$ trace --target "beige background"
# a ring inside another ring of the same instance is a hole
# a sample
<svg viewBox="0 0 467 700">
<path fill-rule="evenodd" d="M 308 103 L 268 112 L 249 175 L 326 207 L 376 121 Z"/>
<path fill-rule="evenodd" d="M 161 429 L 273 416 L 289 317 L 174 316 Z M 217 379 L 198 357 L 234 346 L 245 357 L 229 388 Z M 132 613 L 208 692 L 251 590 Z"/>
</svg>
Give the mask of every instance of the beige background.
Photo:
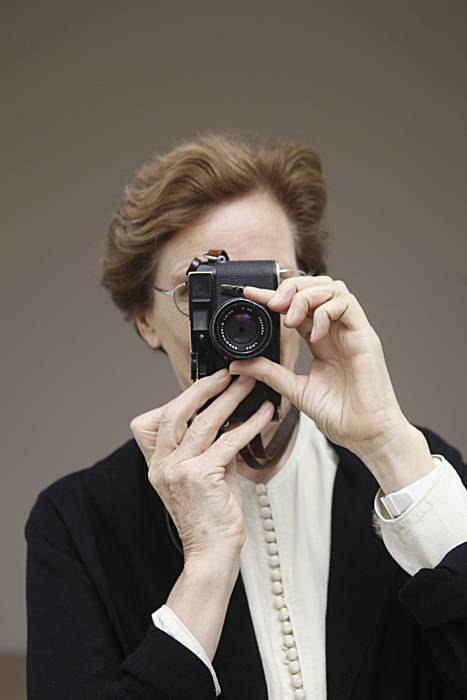
<svg viewBox="0 0 467 700">
<path fill-rule="evenodd" d="M 24 522 L 39 490 L 68 472 L 90 465 L 130 437 L 129 421 L 136 414 L 167 401 L 178 389 L 165 358 L 152 353 L 123 321 L 98 281 L 97 262 L 107 221 L 128 180 L 143 161 L 206 128 L 239 128 L 312 143 L 321 155 L 329 190 L 327 222 L 332 232 L 330 275 L 342 279 L 357 296 L 382 340 L 389 369 L 401 406 L 411 422 L 429 426 L 467 455 L 466 402 L 467 203 L 466 190 L 467 145 L 466 44 L 467 6 L 464 0 L 375 2 L 227 3 L 88 2 L 15 2 L 2 2 L 1 25 L 3 128 L 2 282 L 3 324 L 1 544 L 2 550 L 0 652 L 21 652 L 25 646 L 24 568 L 25 564 Z"/>
</svg>

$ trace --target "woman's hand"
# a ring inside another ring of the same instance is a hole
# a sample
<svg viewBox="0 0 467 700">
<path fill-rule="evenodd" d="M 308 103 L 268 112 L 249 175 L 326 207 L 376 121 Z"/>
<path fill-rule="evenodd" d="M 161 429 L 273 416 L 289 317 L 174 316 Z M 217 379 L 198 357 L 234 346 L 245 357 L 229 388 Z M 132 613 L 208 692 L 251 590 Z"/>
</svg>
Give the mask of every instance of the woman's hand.
<svg viewBox="0 0 467 700">
<path fill-rule="evenodd" d="M 283 281 L 275 291 L 251 286 L 244 287 L 244 296 L 286 316 L 284 323 L 288 328 L 296 328 L 305 340 L 313 357 L 308 375 L 297 375 L 289 369 L 262 356 L 245 360 L 234 360 L 229 367 L 231 373 L 248 375 L 262 381 L 286 397 L 300 410 L 306 413 L 330 440 L 354 451 L 362 451 L 364 445 L 374 444 L 383 436 L 394 434 L 409 423 L 402 413 L 394 392 L 386 365 L 380 339 L 370 324 L 356 297 L 349 291 L 343 281 L 326 276 L 291 277 Z"/>
<path fill-rule="evenodd" d="M 265 402 L 249 419 L 215 439 L 220 428 L 254 386 L 255 380 L 247 377 L 233 381 L 227 370 L 221 371 L 198 380 L 169 403 L 133 418 L 130 427 L 149 467 L 148 478 L 169 512 L 176 526 L 183 545 L 185 561 L 197 562 L 215 558 L 216 563 L 239 555 L 246 536 L 238 482 L 236 478 L 236 454 L 270 423 L 274 410 L 271 402 Z M 207 400 L 218 395 L 209 406 L 197 413 Z M 187 422 L 196 412 L 197 414 L 189 428 Z"/>
</svg>

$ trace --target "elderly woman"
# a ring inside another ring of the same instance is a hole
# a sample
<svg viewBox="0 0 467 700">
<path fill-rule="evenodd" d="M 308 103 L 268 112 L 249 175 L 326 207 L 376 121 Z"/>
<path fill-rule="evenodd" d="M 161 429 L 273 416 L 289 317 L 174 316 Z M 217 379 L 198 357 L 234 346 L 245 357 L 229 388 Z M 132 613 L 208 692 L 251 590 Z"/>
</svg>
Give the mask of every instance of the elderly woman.
<svg viewBox="0 0 467 700">
<path fill-rule="evenodd" d="M 319 157 L 310 146 L 286 142 L 250 143 L 236 132 L 205 133 L 141 167 L 111 220 L 102 261 L 102 283 L 148 347 L 167 354 L 180 386 L 180 395 L 131 419 L 133 437 L 93 465 L 60 478 L 39 494 L 27 522 L 28 688 L 30 700 L 253 699 L 361 700 L 467 698 L 467 469 L 460 452 L 432 430 L 409 423 L 396 398 L 378 336 L 358 300 L 343 281 L 325 275 L 326 232 L 321 225 L 327 194 Z M 280 363 L 263 355 L 227 362 L 225 368 L 192 381 L 187 269 L 193 259 L 224 249 L 231 260 L 276 260 L 280 269 L 279 287 L 244 286 L 243 297 L 276 314 L 280 329 Z M 229 422 L 229 417 L 259 382 L 278 393 L 282 402 L 280 420 L 273 420 L 274 406 L 267 400 L 243 421 Z M 310 353 L 309 373 L 294 374 L 301 335 Z"/>
</svg>

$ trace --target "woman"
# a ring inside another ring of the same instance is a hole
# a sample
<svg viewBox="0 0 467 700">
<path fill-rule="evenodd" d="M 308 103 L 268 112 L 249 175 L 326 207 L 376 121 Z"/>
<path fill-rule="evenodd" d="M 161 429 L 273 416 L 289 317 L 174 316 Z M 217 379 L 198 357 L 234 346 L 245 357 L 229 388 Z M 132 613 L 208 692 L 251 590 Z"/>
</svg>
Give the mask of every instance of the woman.
<svg viewBox="0 0 467 700">
<path fill-rule="evenodd" d="M 167 353 L 182 390 L 172 401 L 137 415 L 130 424 L 134 437 L 92 466 L 61 478 L 39 493 L 26 525 L 28 548 L 28 698 L 201 699 L 366 698 L 467 698 L 467 469 L 458 450 L 430 429 L 409 424 L 394 394 L 380 341 L 361 305 L 344 283 L 325 274 L 326 232 L 320 227 L 327 196 L 319 158 L 311 146 L 289 143 L 250 144 L 234 133 L 207 133 L 149 162 L 137 172 L 110 224 L 102 264 L 102 283 L 141 337 L 154 350 Z M 191 382 L 186 270 L 192 259 L 223 248 L 232 260 L 277 259 L 282 272 L 278 291 L 247 286 L 244 295 L 281 315 L 281 364 L 262 357 L 230 362 L 229 369 Z M 282 422 L 272 421 L 272 405 L 267 402 L 245 422 L 220 429 L 259 379 L 282 395 Z M 309 375 L 294 374 L 301 335 L 311 355 Z"/>
</svg>

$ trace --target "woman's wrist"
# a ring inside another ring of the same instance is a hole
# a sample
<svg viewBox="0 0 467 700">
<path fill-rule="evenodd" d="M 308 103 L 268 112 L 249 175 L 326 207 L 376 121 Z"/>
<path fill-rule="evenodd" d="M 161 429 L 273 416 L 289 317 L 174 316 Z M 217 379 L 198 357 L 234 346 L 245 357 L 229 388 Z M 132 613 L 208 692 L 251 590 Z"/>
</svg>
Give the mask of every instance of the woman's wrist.
<svg viewBox="0 0 467 700">
<path fill-rule="evenodd" d="M 221 580 L 236 582 L 240 568 L 240 550 L 221 552 L 221 555 L 218 551 L 201 555 L 191 555 L 186 558 L 184 565 L 184 571 L 187 576 L 194 580 L 198 580 L 207 584 L 212 580 L 219 582 Z"/>
<path fill-rule="evenodd" d="M 202 646 L 211 662 L 218 644 L 231 594 L 238 576 L 239 568 L 239 559 L 232 558 L 216 559 L 212 558 L 206 559 L 197 558 L 186 561 L 184 568 L 167 598 L 166 604 L 178 617 Z"/>
</svg>

